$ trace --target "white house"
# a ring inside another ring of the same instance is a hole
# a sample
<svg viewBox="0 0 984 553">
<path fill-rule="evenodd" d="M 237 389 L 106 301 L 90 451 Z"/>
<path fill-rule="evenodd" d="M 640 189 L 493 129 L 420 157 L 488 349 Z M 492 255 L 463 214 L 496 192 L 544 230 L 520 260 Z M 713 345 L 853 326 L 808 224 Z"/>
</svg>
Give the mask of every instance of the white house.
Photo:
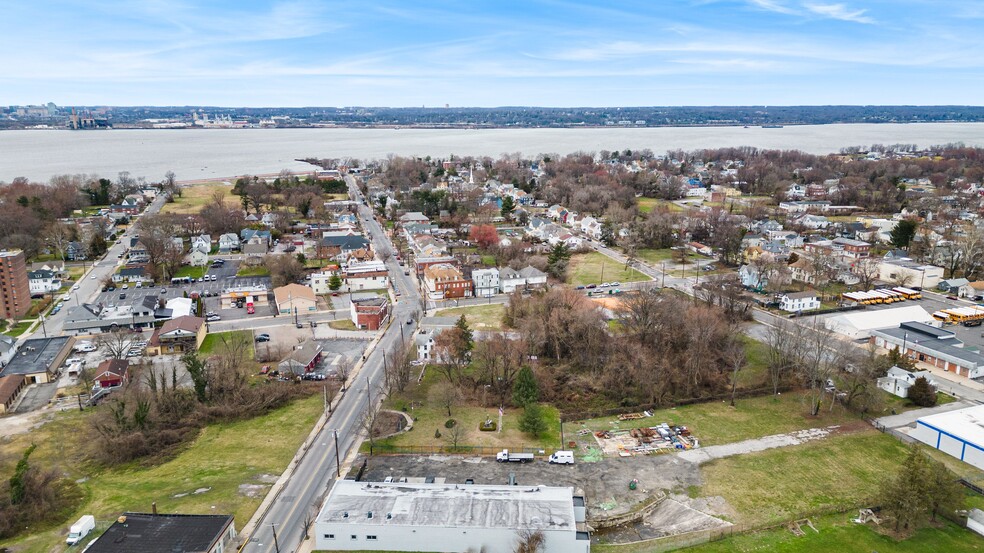
<svg viewBox="0 0 984 553">
<path fill-rule="evenodd" d="M 322 295 L 330 293 L 329 283 L 331 278 L 335 273 L 331 271 L 323 271 L 325 272 L 315 273 L 311 275 L 311 281 L 310 285 L 311 287 L 317 295 Z"/>
<path fill-rule="evenodd" d="M 228 253 L 234 250 L 238 250 L 240 247 L 240 241 L 239 236 L 234 233 L 229 233 L 223 234 L 219 237 L 219 251 L 223 253 Z"/>
<path fill-rule="evenodd" d="M 490 297 L 499 293 L 500 285 L 500 276 L 498 268 L 490 268 L 486 269 L 480 269 L 472 271 L 472 279 L 474 283 L 474 295 L 477 297 Z"/>
<path fill-rule="evenodd" d="M 28 271 L 29 287 L 30 295 L 41 295 L 57 291 L 61 287 L 61 283 L 60 279 L 56 278 L 55 273 L 49 270 Z"/>
<path fill-rule="evenodd" d="M 197 248 L 202 249 L 208 253 L 210 253 L 212 248 L 212 240 L 210 235 L 206 234 L 201 235 L 193 236 L 190 241 L 190 246 L 193 250 Z"/>
<path fill-rule="evenodd" d="M 367 550 L 452 552 L 481 551 L 488 553 L 513 553 L 521 531 L 539 531 L 543 536 L 542 553 L 590 553 L 590 534 L 576 527 L 585 520 L 584 499 L 567 487 L 488 485 L 441 483 L 370 483 L 339 479 L 332 487 L 314 523 L 315 549 L 337 551 Z"/>
<path fill-rule="evenodd" d="M 809 290 L 808 291 L 793 293 L 787 293 L 780 296 L 780 309 L 789 312 L 797 312 L 818 309 L 820 306 L 820 302 L 815 291 Z"/>
<path fill-rule="evenodd" d="M 387 269 L 382 261 L 372 260 L 371 261 L 350 263 L 342 269 L 342 277 L 344 284 L 344 288 L 348 291 L 352 291 L 378 289 L 385 289 L 388 285 L 389 278 Z"/>
<path fill-rule="evenodd" d="M 910 372 L 897 366 L 893 366 L 887 372 L 886 376 L 877 379 L 877 384 L 879 388 L 887 392 L 902 398 L 907 398 L 909 389 L 919 377 L 925 378 L 931 386 L 935 388 L 936 384 L 932 377 L 932 373 L 925 371 Z"/>
<path fill-rule="evenodd" d="M 508 294 L 513 292 L 517 289 L 522 289 L 540 287 L 545 286 L 547 281 L 547 275 L 531 266 L 518 271 L 508 267 L 501 269 L 499 273 L 501 291 Z"/>
<path fill-rule="evenodd" d="M 190 263 L 194 266 L 203 266 L 207 265 L 209 258 L 209 251 L 200 245 L 194 246 L 189 254 Z"/>
</svg>

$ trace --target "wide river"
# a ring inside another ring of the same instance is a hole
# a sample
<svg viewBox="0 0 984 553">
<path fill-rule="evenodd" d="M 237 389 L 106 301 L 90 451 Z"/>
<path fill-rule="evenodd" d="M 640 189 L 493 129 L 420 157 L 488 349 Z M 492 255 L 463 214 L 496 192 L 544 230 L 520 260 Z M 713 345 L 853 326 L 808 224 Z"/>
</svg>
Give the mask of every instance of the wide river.
<svg viewBox="0 0 984 553">
<path fill-rule="evenodd" d="M 984 146 L 984 123 L 924 123 L 916 124 L 851 124 L 785 127 L 772 129 L 733 127 L 593 128 L 553 129 L 439 130 L 419 129 L 231 129 L 70 131 L 62 130 L 0 131 L 0 183 L 21 176 L 43 181 L 60 174 L 89 173 L 111 178 L 121 171 L 156 182 L 170 169 L 182 180 L 275 173 L 283 169 L 310 171 L 311 166 L 293 160 L 305 157 L 379 159 L 390 155 L 447 157 L 452 154 L 497 157 L 503 153 L 542 154 L 565 154 L 577 151 L 596 152 L 601 150 L 648 149 L 659 154 L 672 149 L 690 150 L 721 147 L 748 146 L 771 149 L 796 149 L 815 154 L 834 153 L 845 147 L 878 144 L 915 144 L 921 147 L 960 142 L 970 146 Z"/>
</svg>

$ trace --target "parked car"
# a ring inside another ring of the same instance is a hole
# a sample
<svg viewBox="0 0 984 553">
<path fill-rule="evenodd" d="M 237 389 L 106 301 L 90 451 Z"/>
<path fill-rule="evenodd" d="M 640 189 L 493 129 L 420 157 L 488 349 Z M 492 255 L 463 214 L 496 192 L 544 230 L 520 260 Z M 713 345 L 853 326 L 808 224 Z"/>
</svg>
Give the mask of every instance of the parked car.
<svg viewBox="0 0 984 553">
<path fill-rule="evenodd" d="M 120 293 L 119 295 L 119 299 L 124 300 L 122 299 L 126 299 L 127 296 L 126 293 Z"/>
<path fill-rule="evenodd" d="M 160 290 L 160 294 L 162 294 L 162 295 L 167 293 L 167 289 L 162 287 Z"/>
<path fill-rule="evenodd" d="M 211 315 L 206 317 L 206 321 L 209 322 L 213 322 L 221 320 L 221 317 L 217 315 Z"/>
<path fill-rule="evenodd" d="M 269 342 L 271 338 L 269 334 L 263 333 L 262 334 L 258 334 L 255 339 L 256 342 Z"/>
</svg>

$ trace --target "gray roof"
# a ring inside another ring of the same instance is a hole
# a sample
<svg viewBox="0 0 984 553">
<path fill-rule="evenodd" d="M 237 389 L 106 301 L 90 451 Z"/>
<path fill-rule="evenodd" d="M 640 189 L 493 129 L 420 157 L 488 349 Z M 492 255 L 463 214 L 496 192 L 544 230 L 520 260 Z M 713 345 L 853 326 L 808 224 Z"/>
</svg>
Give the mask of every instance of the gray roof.
<svg viewBox="0 0 984 553">
<path fill-rule="evenodd" d="M 17 353 L 9 363 L 0 373 L 4 376 L 15 374 L 25 375 L 51 371 L 56 363 L 59 355 L 72 338 L 65 336 L 61 337 L 38 338 L 26 340 L 18 349 Z"/>
<path fill-rule="evenodd" d="M 322 523 L 385 527 L 389 526 L 420 527 L 506 529 L 513 531 L 524 529 L 575 530 L 573 493 L 571 488 L 489 485 L 417 484 L 403 483 L 381 484 L 339 480 L 332 488 L 318 519 Z"/>
<path fill-rule="evenodd" d="M 519 276 L 526 278 L 542 277 L 546 277 L 546 274 L 531 266 L 528 266 L 518 272 Z"/>
<path fill-rule="evenodd" d="M 112 524 L 103 535 L 86 549 L 87 553 L 128 553 L 136 551 L 143 553 L 173 553 L 177 551 L 195 553 L 211 551 L 215 543 L 222 540 L 227 527 L 233 523 L 233 517 L 229 515 L 200 515 L 123 513 L 123 517 Z"/>
<path fill-rule="evenodd" d="M 962 343 L 954 337 L 953 333 L 925 325 L 921 323 L 903 323 L 900 327 L 873 331 L 871 335 L 889 339 L 893 343 L 905 343 L 906 348 L 917 351 L 973 369 L 984 366 L 984 357 L 980 353 L 963 348 Z"/>
</svg>

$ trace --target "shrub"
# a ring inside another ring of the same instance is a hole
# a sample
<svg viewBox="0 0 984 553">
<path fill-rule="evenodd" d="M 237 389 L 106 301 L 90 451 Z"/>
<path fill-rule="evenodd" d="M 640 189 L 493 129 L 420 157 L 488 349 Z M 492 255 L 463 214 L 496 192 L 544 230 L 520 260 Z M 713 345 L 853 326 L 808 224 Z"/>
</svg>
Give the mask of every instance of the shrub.
<svg viewBox="0 0 984 553">
<path fill-rule="evenodd" d="M 435 439 L 437 439 L 441 438 L 442 435 L 439 429 L 436 429 L 435 432 L 435 436 L 434 434 Z"/>
<path fill-rule="evenodd" d="M 451 418 L 453 419 L 449 419 L 445 422 L 444 426 L 446 429 L 450 429 L 454 427 L 457 423 L 456 419 Z"/>
<path fill-rule="evenodd" d="M 490 418 L 484 421 L 479 424 L 479 430 L 486 432 L 493 432 L 497 430 L 497 423 Z"/>
<path fill-rule="evenodd" d="M 534 438 L 540 437 L 547 429 L 547 425 L 543 415 L 543 411 L 539 404 L 535 403 L 530 403 L 524 409 L 523 413 L 519 419 L 519 426 L 520 430 Z"/>
</svg>

